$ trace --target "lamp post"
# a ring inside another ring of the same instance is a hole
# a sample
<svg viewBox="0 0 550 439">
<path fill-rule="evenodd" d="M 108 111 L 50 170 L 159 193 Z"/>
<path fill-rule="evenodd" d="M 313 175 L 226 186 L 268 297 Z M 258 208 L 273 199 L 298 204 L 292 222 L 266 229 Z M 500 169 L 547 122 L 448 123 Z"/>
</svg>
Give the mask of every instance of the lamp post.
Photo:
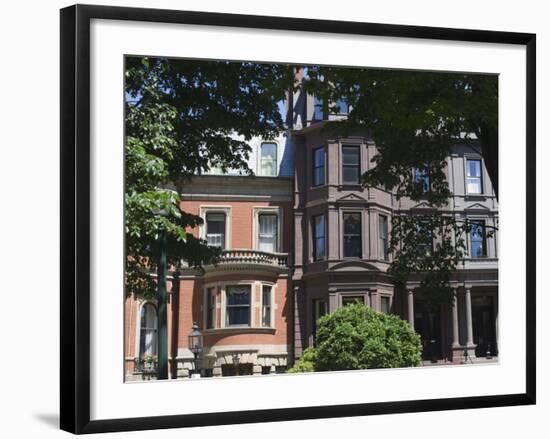
<svg viewBox="0 0 550 439">
<path fill-rule="evenodd" d="M 190 349 L 194 356 L 194 373 L 190 376 L 193 378 L 200 378 L 200 371 L 197 373 L 198 358 L 201 353 L 203 349 L 203 337 L 196 322 L 194 322 L 191 331 L 188 335 L 188 345 Z"/>
<path fill-rule="evenodd" d="M 167 240 L 165 226 L 161 222 L 158 231 L 158 262 L 157 275 L 158 297 L 158 379 L 168 379 L 168 353 L 167 330 L 167 302 L 166 279 L 167 264 L 166 249 Z M 160 211 L 155 214 L 165 217 L 167 212 Z"/>
</svg>

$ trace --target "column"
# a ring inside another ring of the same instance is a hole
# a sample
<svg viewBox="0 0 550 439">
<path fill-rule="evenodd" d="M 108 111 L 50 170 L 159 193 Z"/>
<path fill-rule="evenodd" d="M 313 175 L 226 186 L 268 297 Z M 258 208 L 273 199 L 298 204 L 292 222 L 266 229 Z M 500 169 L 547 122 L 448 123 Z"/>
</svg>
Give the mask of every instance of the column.
<svg viewBox="0 0 550 439">
<path fill-rule="evenodd" d="M 452 314 L 452 344 L 453 348 L 460 346 L 459 339 L 459 333 L 458 310 L 458 297 L 456 293 L 456 289 L 453 290 Z"/>
<path fill-rule="evenodd" d="M 460 344 L 459 339 L 459 330 L 458 307 L 458 300 L 457 289 L 453 289 L 453 301 L 451 306 L 452 318 L 452 343 L 451 347 L 452 359 L 453 362 L 460 362 L 464 360 L 463 352 L 463 348 Z"/>
<path fill-rule="evenodd" d="M 410 325 L 413 330 L 415 329 L 414 324 L 414 293 L 412 288 L 408 288 L 407 290 L 408 310 L 408 321 Z"/>
<path fill-rule="evenodd" d="M 466 348 L 468 354 L 472 359 L 475 358 L 475 346 L 473 342 L 473 331 L 472 316 L 471 293 L 471 286 L 466 284 L 464 288 L 465 294 L 466 322 L 467 335 Z"/>
</svg>

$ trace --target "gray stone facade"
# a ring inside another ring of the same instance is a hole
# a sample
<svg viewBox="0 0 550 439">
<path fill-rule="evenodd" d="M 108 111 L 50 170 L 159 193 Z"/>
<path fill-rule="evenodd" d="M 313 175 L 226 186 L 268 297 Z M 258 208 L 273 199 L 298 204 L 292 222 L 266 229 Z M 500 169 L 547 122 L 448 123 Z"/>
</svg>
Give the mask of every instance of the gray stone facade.
<svg viewBox="0 0 550 439">
<path fill-rule="evenodd" d="M 306 121 L 293 129 L 295 158 L 294 207 L 294 240 L 295 262 L 293 280 L 295 308 L 295 357 L 299 358 L 304 348 L 314 344 L 315 326 L 319 313 L 330 312 L 341 306 L 348 300 L 359 298 L 374 309 L 397 314 L 410 323 L 423 338 L 425 360 L 437 362 L 480 361 L 475 358 L 496 358 L 498 351 L 498 231 L 490 238 L 485 238 L 483 256 L 470 255 L 472 244 L 468 236 L 467 242 L 469 255 L 452 276 L 451 285 L 455 290 L 457 299 L 454 305 L 444 306 L 436 310 L 428 309 L 414 295 L 414 289 L 421 279 L 411 279 L 403 291 L 397 290 L 386 273 L 390 262 L 382 247 L 379 222 L 384 221 L 391 227 L 390 217 L 396 213 L 421 213 L 432 208 L 425 203 L 404 199 L 397 200 L 394 194 L 378 188 L 363 188 L 358 184 L 350 184 L 345 182 L 343 150 L 349 145 L 357 148 L 361 174 L 370 169 L 377 147 L 364 132 L 356 132 L 344 137 L 335 137 L 322 130 L 325 122 L 313 120 L 311 108 L 313 97 L 294 98 L 298 104 L 294 120 Z M 447 175 L 452 196 L 442 210 L 460 219 L 474 219 L 482 221 L 490 229 L 498 227 L 498 203 L 476 142 L 464 142 L 454 145 L 447 160 Z M 344 216 L 352 213 L 360 220 L 360 256 L 348 257 L 344 254 Z M 468 190 L 466 171 L 468 160 L 480 162 L 481 174 L 475 184 L 476 191 Z M 314 229 L 323 217 L 325 251 L 323 257 L 315 258 Z M 324 182 L 318 185 L 314 174 L 314 163 L 318 166 L 321 160 L 315 161 L 314 154 L 324 155 L 323 167 Z"/>
</svg>

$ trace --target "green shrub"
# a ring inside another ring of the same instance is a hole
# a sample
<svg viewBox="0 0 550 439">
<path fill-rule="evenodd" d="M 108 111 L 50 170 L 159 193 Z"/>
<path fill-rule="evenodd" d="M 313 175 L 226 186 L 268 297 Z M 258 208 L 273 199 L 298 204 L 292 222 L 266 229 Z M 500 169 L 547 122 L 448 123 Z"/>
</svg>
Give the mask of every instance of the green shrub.
<svg viewBox="0 0 550 439">
<path fill-rule="evenodd" d="M 315 370 L 320 371 L 361 369 L 376 368 L 405 367 L 420 365 L 422 350 L 420 336 L 411 329 L 409 324 L 396 315 L 380 313 L 362 304 L 357 303 L 342 307 L 333 312 L 322 317 L 318 322 L 316 356 L 313 361 Z"/>
<path fill-rule="evenodd" d="M 315 348 L 306 348 L 303 352 L 300 358 L 293 366 L 293 367 L 287 370 L 287 373 L 312 372 L 316 371 L 315 370 L 315 363 L 317 359 L 317 352 Z"/>
</svg>

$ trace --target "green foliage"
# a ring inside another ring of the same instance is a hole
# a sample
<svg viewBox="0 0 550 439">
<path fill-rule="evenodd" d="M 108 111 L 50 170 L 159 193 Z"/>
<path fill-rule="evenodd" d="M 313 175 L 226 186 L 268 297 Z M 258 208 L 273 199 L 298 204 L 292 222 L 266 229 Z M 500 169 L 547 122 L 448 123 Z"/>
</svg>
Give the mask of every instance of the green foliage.
<svg viewBox="0 0 550 439">
<path fill-rule="evenodd" d="M 126 270 L 126 291 L 146 296 L 155 296 L 155 285 L 149 274 L 156 269 L 158 229 L 163 228 L 167 235 L 167 257 L 169 266 L 176 267 L 184 260 L 189 266 L 201 268 L 203 264 L 216 262 L 220 250 L 207 246 L 205 241 L 194 238 L 185 231 L 200 224 L 203 220 L 180 210 L 181 190 L 190 177 L 204 172 L 215 166 L 225 171 L 230 168 L 250 175 L 247 163 L 250 147 L 248 142 L 254 135 L 268 139 L 275 137 L 284 127 L 278 105 L 292 81 L 292 70 L 288 65 L 217 61 L 173 60 L 145 57 L 126 57 L 125 91 L 126 101 L 126 124 L 125 161 L 126 165 L 125 216 L 127 265 Z"/>
<path fill-rule="evenodd" d="M 396 315 L 380 313 L 365 305 L 357 303 L 345 306 L 319 319 L 318 324 L 315 369 L 319 371 L 362 369 L 418 366 L 421 360 L 421 345 L 420 336 L 414 332 L 406 322 Z"/>
<path fill-rule="evenodd" d="M 470 232 L 473 226 L 468 221 L 460 220 L 452 216 L 437 211 L 430 214 L 418 215 L 395 215 L 392 219 L 392 231 L 389 244 L 389 252 L 395 256 L 387 272 L 392 275 L 397 285 L 405 285 L 406 281 L 414 274 L 422 274 L 419 287 L 415 290 L 419 297 L 432 305 L 450 303 L 453 299 L 453 292 L 449 285 L 449 278 L 466 255 L 466 237 Z M 486 232 L 486 239 L 493 237 L 493 231 Z"/>
<path fill-rule="evenodd" d="M 318 356 L 316 348 L 306 348 L 303 352 L 300 358 L 292 367 L 287 370 L 287 373 L 315 372 L 315 366 Z"/>
</svg>

